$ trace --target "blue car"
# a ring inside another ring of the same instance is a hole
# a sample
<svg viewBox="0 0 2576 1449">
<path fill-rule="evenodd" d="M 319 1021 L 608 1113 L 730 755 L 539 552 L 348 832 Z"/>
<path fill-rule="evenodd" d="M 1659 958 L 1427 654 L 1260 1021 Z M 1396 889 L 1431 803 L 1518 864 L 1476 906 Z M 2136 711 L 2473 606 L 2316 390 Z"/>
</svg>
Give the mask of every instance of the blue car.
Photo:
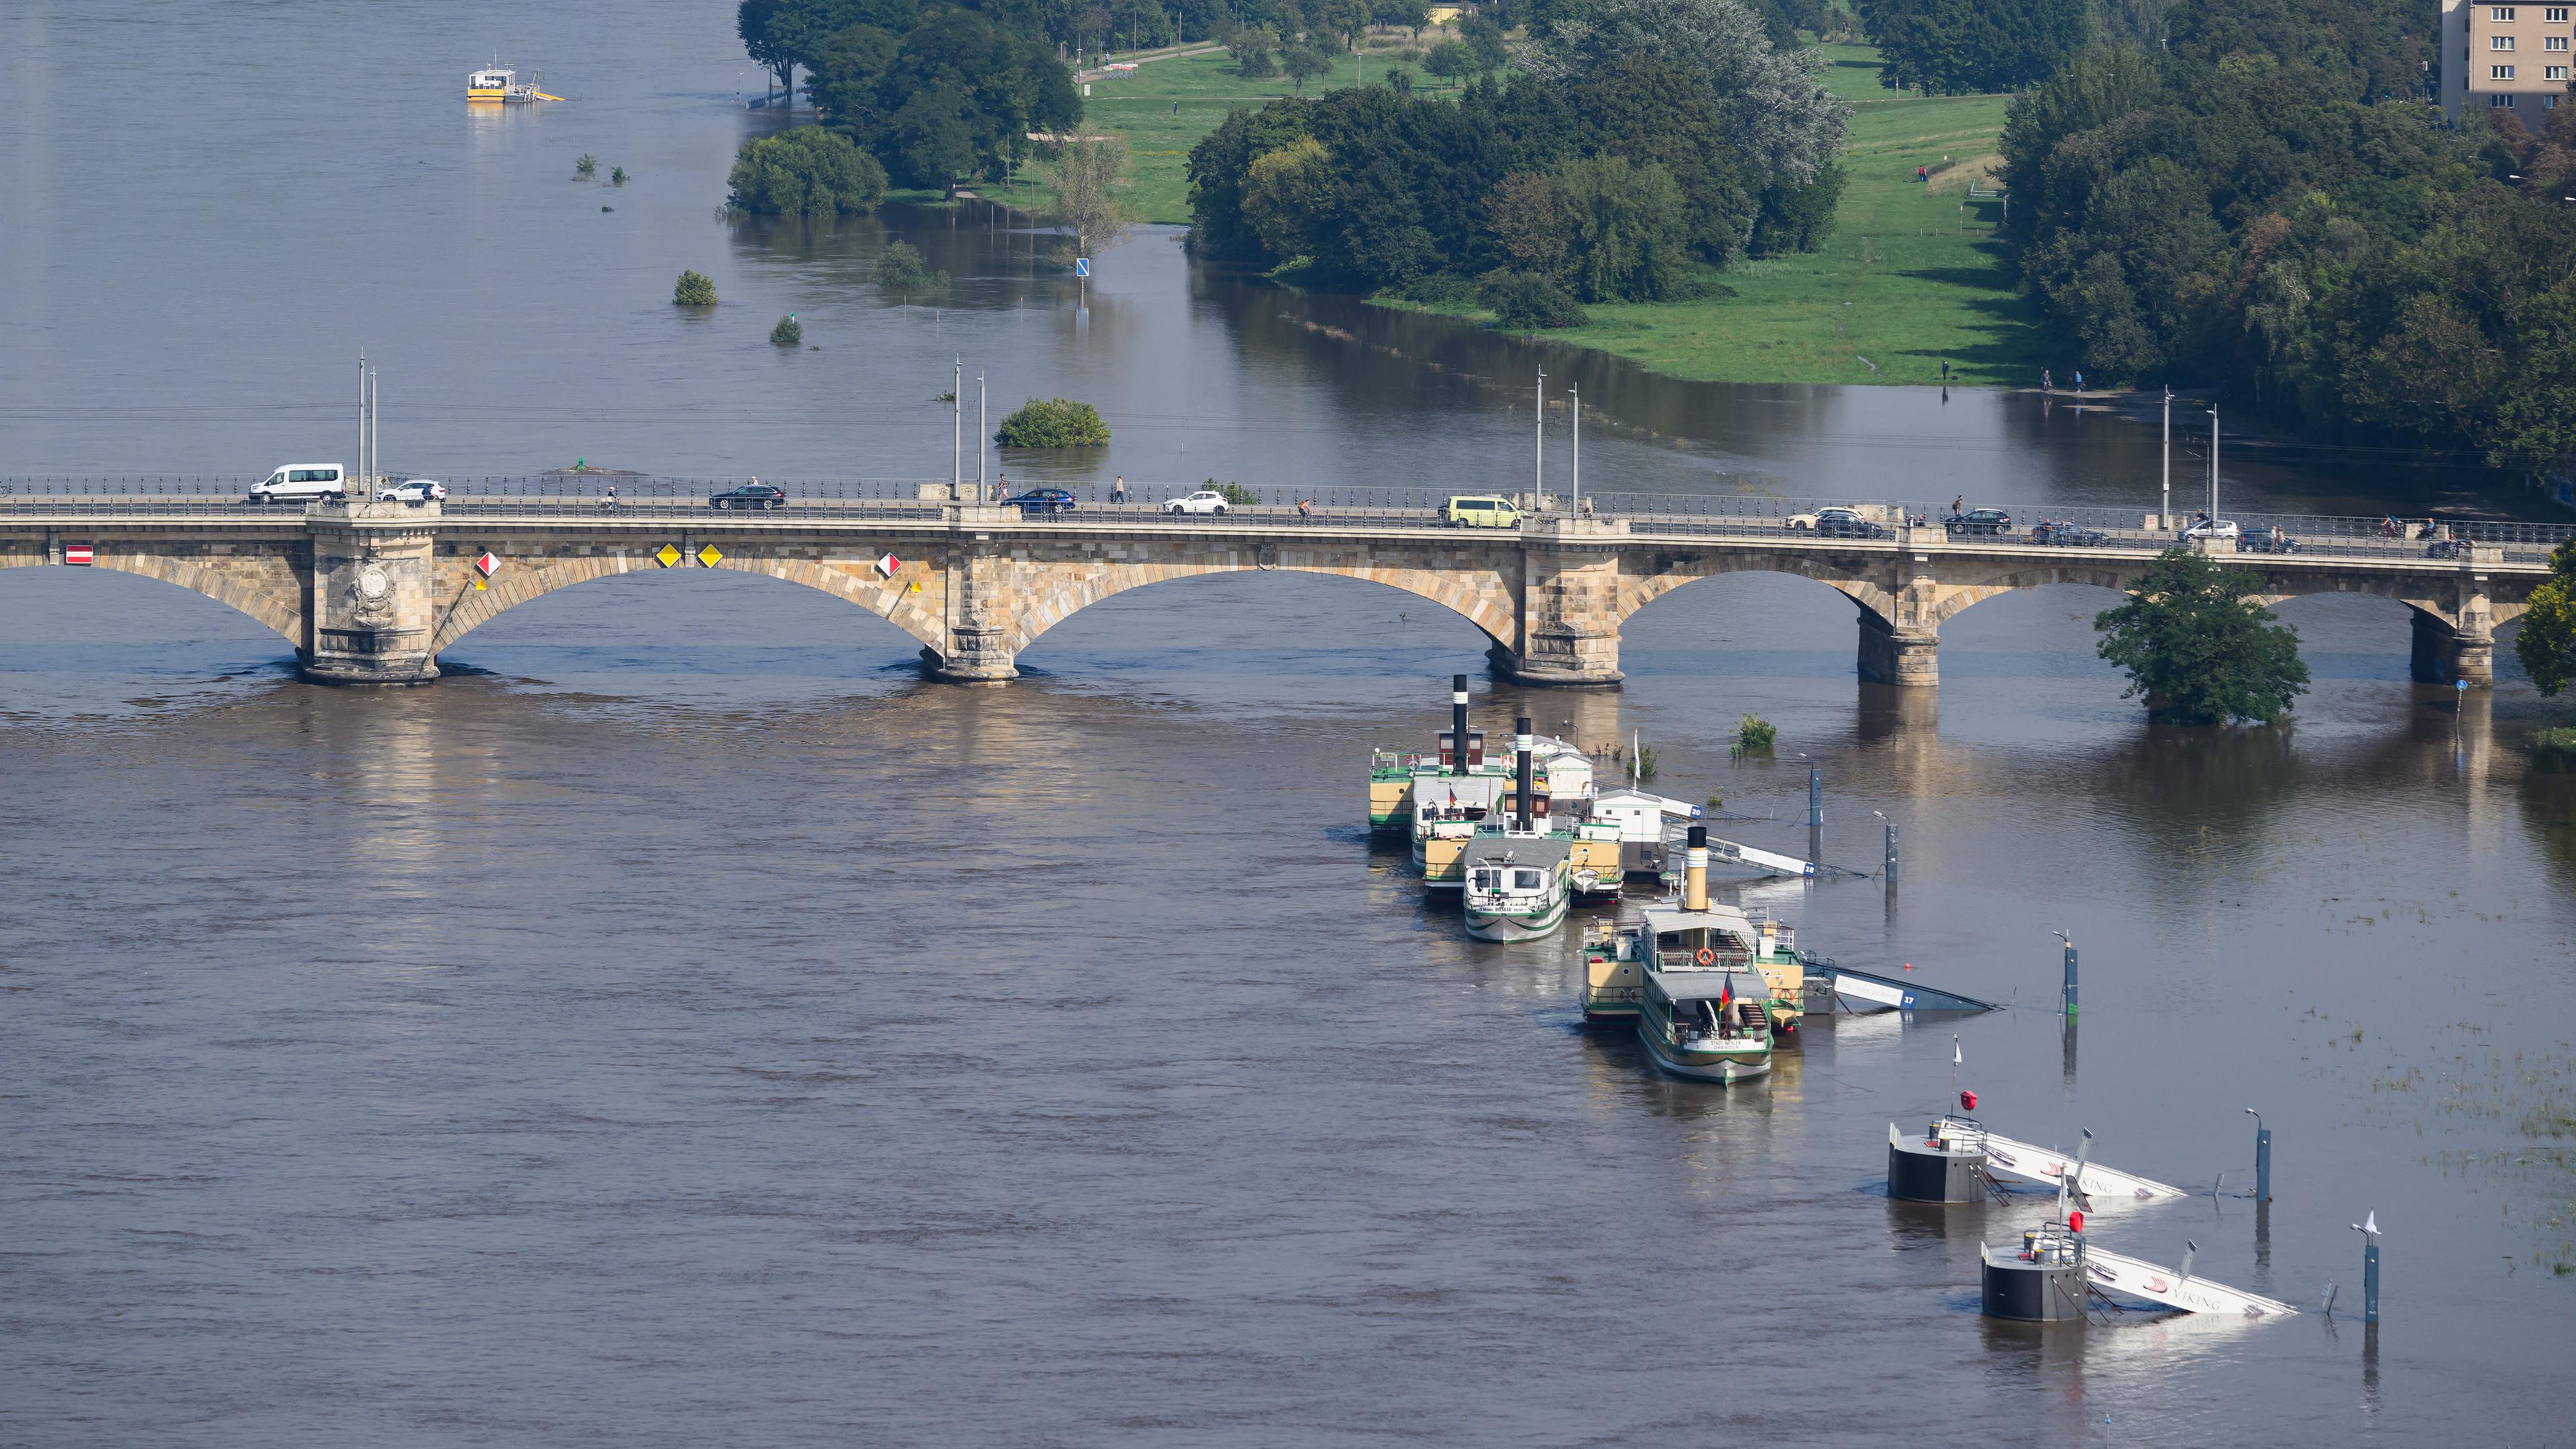
<svg viewBox="0 0 2576 1449">
<path fill-rule="evenodd" d="M 1033 488 L 1004 499 L 1005 504 L 1019 507 L 1025 516 L 1061 514 L 1075 510 L 1076 501 L 1068 491 L 1058 488 Z"/>
</svg>

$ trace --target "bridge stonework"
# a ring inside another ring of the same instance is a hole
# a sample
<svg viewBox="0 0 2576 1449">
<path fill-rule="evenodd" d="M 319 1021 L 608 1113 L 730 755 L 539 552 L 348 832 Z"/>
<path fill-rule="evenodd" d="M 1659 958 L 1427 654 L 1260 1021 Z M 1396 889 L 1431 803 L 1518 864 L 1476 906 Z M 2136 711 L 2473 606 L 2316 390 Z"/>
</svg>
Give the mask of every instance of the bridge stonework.
<svg viewBox="0 0 2576 1449">
<path fill-rule="evenodd" d="M 67 542 L 91 545 L 96 566 L 154 577 L 232 605 L 293 642 L 309 678 L 339 684 L 412 684 L 437 678 L 439 655 L 506 610 L 574 584 L 635 573 L 720 567 L 803 585 L 870 611 L 918 641 L 933 677 L 978 684 L 1015 678 L 1019 654 L 1076 611 L 1132 588 L 1206 574 L 1273 571 L 1336 575 L 1396 588 L 1455 612 L 1489 637 L 1498 670 L 1525 683 L 1575 687 L 1619 684 L 1621 630 L 1636 611 L 1682 585 L 1724 573 L 1763 571 L 1814 579 L 1845 595 L 1858 615 L 1858 673 L 1895 686 L 1936 686 L 1940 625 L 1965 608 L 2009 591 L 2064 583 L 2122 589 L 2153 555 L 2134 548 L 2043 548 L 2009 540 L 1949 539 L 1937 529 L 1903 528 L 1893 540 L 1829 540 L 1785 531 L 1745 536 L 1642 521 L 1547 517 L 1504 532 L 1397 523 L 1085 514 L 1031 521 L 1012 509 L 973 505 L 794 511 L 787 516 L 679 510 L 481 509 L 354 503 L 288 513 L 257 508 L 172 517 L 65 509 L 65 517 L 0 516 L 0 567 L 64 562 Z M 2257 572 L 2267 603 L 2320 592 L 2362 592 L 2406 603 L 2413 615 L 2412 661 L 2419 679 L 2490 682 L 2495 629 L 2517 617 L 2546 567 L 2480 547 L 2468 559 L 2225 556 L 2230 566 Z"/>
</svg>

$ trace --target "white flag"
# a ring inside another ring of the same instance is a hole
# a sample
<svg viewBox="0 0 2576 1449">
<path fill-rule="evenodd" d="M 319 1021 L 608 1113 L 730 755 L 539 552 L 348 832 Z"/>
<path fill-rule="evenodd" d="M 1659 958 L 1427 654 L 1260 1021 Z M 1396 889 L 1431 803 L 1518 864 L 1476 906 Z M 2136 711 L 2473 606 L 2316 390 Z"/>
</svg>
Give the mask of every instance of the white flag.
<svg viewBox="0 0 2576 1449">
<path fill-rule="evenodd" d="M 1954 1065 L 1963 1064 L 1963 1056 L 1958 1038 L 1954 1036 Z"/>
</svg>

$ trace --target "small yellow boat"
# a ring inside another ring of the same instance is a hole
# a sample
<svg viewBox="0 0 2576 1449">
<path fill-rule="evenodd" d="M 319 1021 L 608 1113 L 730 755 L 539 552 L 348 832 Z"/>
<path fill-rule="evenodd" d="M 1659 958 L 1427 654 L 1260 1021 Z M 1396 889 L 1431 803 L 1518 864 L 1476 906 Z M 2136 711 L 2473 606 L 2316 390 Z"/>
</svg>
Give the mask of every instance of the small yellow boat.
<svg viewBox="0 0 2576 1449">
<path fill-rule="evenodd" d="M 469 74 L 467 100 L 471 103 L 524 103 L 534 101 L 557 101 L 563 98 L 541 91 L 542 72 L 531 82 L 520 82 L 512 69 L 496 64 Z"/>
</svg>

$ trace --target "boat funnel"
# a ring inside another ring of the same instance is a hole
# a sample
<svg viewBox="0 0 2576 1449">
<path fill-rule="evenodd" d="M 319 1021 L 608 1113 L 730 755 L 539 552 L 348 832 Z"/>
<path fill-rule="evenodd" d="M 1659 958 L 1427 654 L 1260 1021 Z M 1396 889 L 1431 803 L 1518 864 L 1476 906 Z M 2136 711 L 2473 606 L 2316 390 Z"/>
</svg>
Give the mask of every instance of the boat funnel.
<svg viewBox="0 0 2576 1449">
<path fill-rule="evenodd" d="M 1468 675 L 1461 673 L 1453 676 L 1453 717 L 1452 750 L 1453 774 L 1463 777 L 1469 773 L 1468 744 Z"/>
<path fill-rule="evenodd" d="M 1533 805 L 1534 783 L 1533 756 L 1534 746 L 1531 717 L 1521 716 L 1516 718 L 1515 811 L 1517 828 L 1525 833 L 1533 829 Z"/>
<path fill-rule="evenodd" d="M 1705 911 L 1709 906 L 1707 875 L 1709 857 L 1707 827 L 1699 825 L 1688 826 L 1685 862 L 1683 903 L 1686 910 Z"/>
</svg>

